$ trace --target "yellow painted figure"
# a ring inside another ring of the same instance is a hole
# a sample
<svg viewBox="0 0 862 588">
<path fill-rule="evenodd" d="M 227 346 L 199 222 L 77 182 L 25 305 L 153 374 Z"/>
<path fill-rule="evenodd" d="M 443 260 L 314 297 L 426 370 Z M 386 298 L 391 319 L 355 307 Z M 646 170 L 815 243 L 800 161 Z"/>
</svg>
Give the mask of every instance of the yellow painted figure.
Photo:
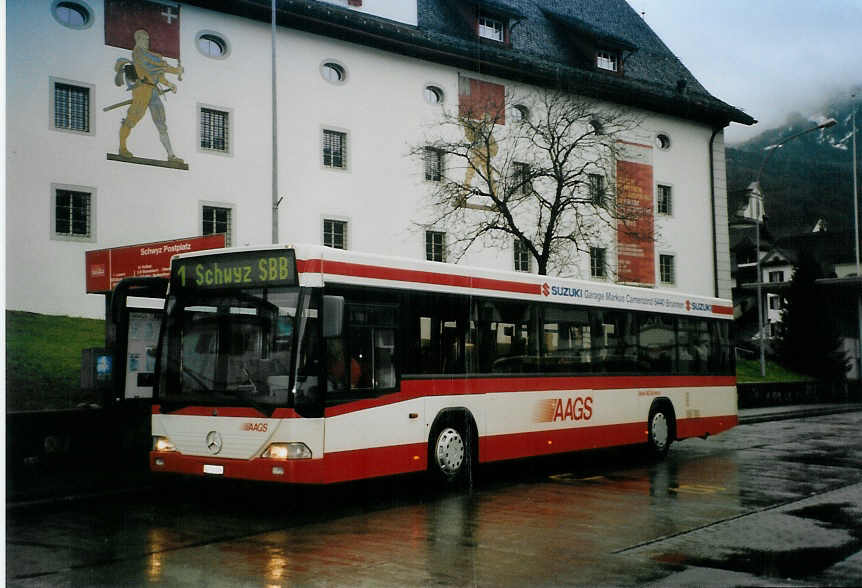
<svg viewBox="0 0 862 588">
<path fill-rule="evenodd" d="M 123 157 L 133 157 L 127 146 L 127 140 L 132 130 L 143 117 L 148 109 L 157 128 L 161 142 L 167 153 L 168 161 L 183 161 L 173 153 L 167 130 L 165 111 L 160 95 L 168 91 L 176 92 L 177 86 L 166 79 L 165 74 L 176 74 L 182 79 L 183 68 L 179 64 L 175 67 L 169 65 L 162 56 L 149 50 L 149 34 L 144 30 L 139 30 L 134 33 L 135 45 L 132 54 L 132 62 L 126 59 L 118 59 L 114 67 L 117 74 L 116 82 L 121 83 L 121 76 L 125 74 L 127 86 L 132 92 L 131 104 L 121 125 L 119 136 L 119 155 Z"/>
</svg>

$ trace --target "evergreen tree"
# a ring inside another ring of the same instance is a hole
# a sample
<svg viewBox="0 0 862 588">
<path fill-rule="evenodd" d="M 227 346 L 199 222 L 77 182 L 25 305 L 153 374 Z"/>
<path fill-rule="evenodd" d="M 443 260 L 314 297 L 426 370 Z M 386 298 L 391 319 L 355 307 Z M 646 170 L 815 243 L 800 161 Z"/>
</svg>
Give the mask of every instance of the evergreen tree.
<svg viewBox="0 0 862 588">
<path fill-rule="evenodd" d="M 782 328 L 777 340 L 777 352 L 780 363 L 793 370 L 826 381 L 841 381 L 845 379 L 848 366 L 844 352 L 840 348 L 841 342 L 826 291 L 816 286 L 815 281 L 820 275 L 819 266 L 810 255 L 803 253 L 794 271 L 791 283 L 785 295 L 782 313 Z"/>
</svg>

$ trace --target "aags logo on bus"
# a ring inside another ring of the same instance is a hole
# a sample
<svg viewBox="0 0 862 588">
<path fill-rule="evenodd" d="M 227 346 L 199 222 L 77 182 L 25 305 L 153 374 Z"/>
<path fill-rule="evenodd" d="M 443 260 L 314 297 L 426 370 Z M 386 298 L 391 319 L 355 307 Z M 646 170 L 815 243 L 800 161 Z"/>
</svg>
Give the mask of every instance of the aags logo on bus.
<svg viewBox="0 0 862 588">
<path fill-rule="evenodd" d="M 537 407 L 536 414 L 536 422 L 542 422 L 575 421 L 585 421 L 590 420 L 593 414 L 593 398 L 589 396 L 585 397 L 578 396 L 573 398 L 553 398 L 540 401 Z"/>
</svg>

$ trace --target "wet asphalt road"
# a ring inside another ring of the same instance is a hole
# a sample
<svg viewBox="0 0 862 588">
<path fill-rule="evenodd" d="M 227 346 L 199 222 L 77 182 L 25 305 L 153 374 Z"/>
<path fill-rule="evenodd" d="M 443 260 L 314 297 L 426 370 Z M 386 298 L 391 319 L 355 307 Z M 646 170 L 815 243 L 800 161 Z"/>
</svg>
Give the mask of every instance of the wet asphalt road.
<svg viewBox="0 0 862 588">
<path fill-rule="evenodd" d="M 706 441 L 697 439 L 675 444 L 665 462 L 649 463 L 633 450 L 604 451 L 482 468 L 472 493 L 429 489 L 422 477 L 404 477 L 325 488 L 290 488 L 233 483 L 217 480 L 172 482 L 136 495 L 7 511 L 6 579 L 9 586 L 106 586 L 155 584 L 185 586 L 375 585 L 693 585 L 862 585 L 862 411 L 844 414 L 744 425 Z"/>
</svg>

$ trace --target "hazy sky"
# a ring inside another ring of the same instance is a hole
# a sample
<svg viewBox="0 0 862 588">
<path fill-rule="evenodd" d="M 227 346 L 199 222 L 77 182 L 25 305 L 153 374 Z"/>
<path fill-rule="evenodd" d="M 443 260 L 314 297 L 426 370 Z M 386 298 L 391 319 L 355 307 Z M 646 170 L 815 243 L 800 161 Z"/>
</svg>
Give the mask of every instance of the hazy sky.
<svg viewBox="0 0 862 588">
<path fill-rule="evenodd" d="M 812 116 L 832 96 L 841 93 L 849 95 L 851 86 L 857 88 L 857 97 L 862 98 L 862 23 L 862 0 L 627 0 L 638 13 L 644 12 L 647 23 L 711 94 L 744 111 L 760 122 L 752 128 L 734 123 L 725 131 L 729 142 L 739 141 L 784 122 L 793 111 Z"/>
</svg>

